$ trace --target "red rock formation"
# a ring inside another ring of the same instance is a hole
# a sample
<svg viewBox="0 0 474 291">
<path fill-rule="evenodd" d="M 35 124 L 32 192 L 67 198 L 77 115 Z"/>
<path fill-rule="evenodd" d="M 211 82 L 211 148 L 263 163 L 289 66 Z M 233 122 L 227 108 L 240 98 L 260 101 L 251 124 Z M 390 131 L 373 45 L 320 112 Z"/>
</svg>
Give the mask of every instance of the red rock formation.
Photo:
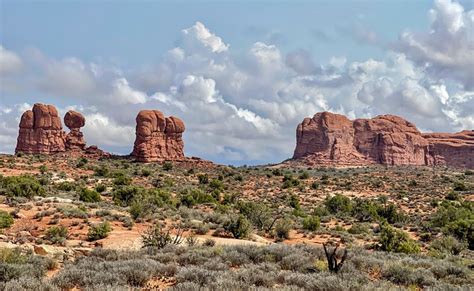
<svg viewBox="0 0 474 291">
<path fill-rule="evenodd" d="M 352 121 L 342 115 L 327 112 L 318 113 L 312 118 L 306 118 L 297 128 L 297 143 L 294 154 L 293 159 L 303 159 L 307 164 L 362 165 L 373 164 L 396 165 L 445 165 L 457 167 L 474 167 L 474 135 L 472 131 L 466 131 L 456 134 L 423 134 L 419 132 L 415 125 L 397 116 L 389 115 L 383 115 L 370 119 L 357 119 Z"/>
<path fill-rule="evenodd" d="M 184 144 L 182 138 L 182 133 L 184 132 L 185 128 L 183 121 L 178 118 L 173 116 L 165 118 L 162 112 L 157 110 L 141 110 L 136 118 L 136 138 L 132 155 L 137 161 L 148 162 L 167 160 L 181 160 L 185 157 L 183 152 Z"/>
<path fill-rule="evenodd" d="M 470 168 L 474 168 L 474 130 L 465 130 L 458 133 L 429 133 L 423 134 L 423 137 L 429 141 L 430 145 L 430 151 L 432 159 L 434 165 L 443 165 Z"/>
<path fill-rule="evenodd" d="M 55 107 L 51 105 L 35 104 L 32 110 L 28 110 L 22 115 L 20 123 L 19 135 L 17 141 L 16 152 L 33 153 L 33 154 L 42 153 L 53 153 L 65 151 L 65 133 L 62 129 L 61 121 Z"/>
<path fill-rule="evenodd" d="M 64 118 L 64 123 L 71 130 L 67 135 L 62 128 L 61 120 L 55 107 L 51 105 L 35 104 L 32 110 L 28 110 L 21 116 L 19 135 L 15 152 L 19 152 L 33 154 L 44 154 L 63 153 L 69 156 L 85 156 L 93 158 L 97 158 L 111 155 L 106 153 L 94 146 L 87 147 L 84 139 L 83 134 L 79 129 L 85 125 L 85 119 L 82 114 L 74 111 L 67 112 Z"/>
<path fill-rule="evenodd" d="M 81 151 L 85 149 L 86 143 L 84 139 L 83 134 L 79 129 L 85 125 L 85 120 L 84 116 L 80 113 L 75 111 L 69 110 L 64 117 L 64 123 L 70 130 L 66 137 L 66 141 L 65 142 L 67 150 L 81 150 Z"/>
</svg>

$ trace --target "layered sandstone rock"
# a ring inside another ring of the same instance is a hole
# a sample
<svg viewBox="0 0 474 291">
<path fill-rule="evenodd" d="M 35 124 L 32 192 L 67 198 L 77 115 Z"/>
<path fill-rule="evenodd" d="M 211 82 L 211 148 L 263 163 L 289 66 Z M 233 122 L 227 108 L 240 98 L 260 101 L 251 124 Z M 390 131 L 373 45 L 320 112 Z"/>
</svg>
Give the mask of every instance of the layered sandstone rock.
<svg viewBox="0 0 474 291">
<path fill-rule="evenodd" d="M 66 150 L 65 141 L 66 134 L 62 129 L 61 120 L 55 107 L 51 105 L 35 104 L 32 110 L 28 110 L 22 114 L 20 124 L 19 135 L 17 141 L 16 152 L 30 153 L 34 154 L 41 153 L 51 153 L 62 152 Z"/>
<path fill-rule="evenodd" d="M 64 153 L 70 156 L 81 156 L 86 155 L 87 157 L 98 158 L 111 155 L 93 146 L 87 147 L 83 134 L 80 130 L 85 124 L 85 118 L 81 113 L 74 111 L 68 111 L 64 117 L 64 123 L 71 131 L 66 134 L 62 127 L 61 120 L 55 107 L 51 105 L 35 104 L 32 110 L 27 110 L 21 117 L 19 133 L 15 153 L 19 152 L 33 154 L 43 154 Z"/>
<path fill-rule="evenodd" d="M 84 139 L 83 134 L 79 129 L 85 125 L 85 120 L 84 116 L 80 113 L 75 111 L 69 110 L 64 117 L 64 123 L 70 130 L 66 137 L 65 145 L 67 150 L 85 150 L 86 143 Z"/>
<path fill-rule="evenodd" d="M 474 167 L 474 135 L 472 131 L 466 131 L 456 134 L 423 134 L 411 123 L 397 116 L 389 115 L 383 115 L 370 119 L 357 119 L 353 121 L 342 115 L 327 112 L 318 113 L 312 118 L 305 118 L 297 128 L 297 143 L 293 159 L 303 159 L 307 164 L 362 165 L 374 164 L 393 165 L 444 165 L 458 167 Z"/>
<path fill-rule="evenodd" d="M 434 165 L 453 165 L 459 167 L 470 168 L 474 168 L 474 130 L 465 130 L 458 133 L 431 133 L 423 134 L 423 137 L 429 141 L 430 145 L 430 152 Z"/>
<path fill-rule="evenodd" d="M 137 161 L 148 162 L 167 160 L 180 160 L 184 159 L 184 144 L 182 138 L 182 133 L 184 132 L 185 128 L 183 121 L 176 117 L 171 116 L 166 118 L 161 111 L 155 110 L 141 110 L 136 118 L 136 138 L 132 155 Z"/>
</svg>

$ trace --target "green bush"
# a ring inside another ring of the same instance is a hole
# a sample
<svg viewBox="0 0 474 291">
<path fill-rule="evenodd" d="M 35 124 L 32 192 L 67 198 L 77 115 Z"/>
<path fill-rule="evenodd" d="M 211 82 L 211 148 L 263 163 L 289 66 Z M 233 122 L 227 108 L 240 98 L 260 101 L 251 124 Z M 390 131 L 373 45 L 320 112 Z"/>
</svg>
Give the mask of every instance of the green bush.
<svg viewBox="0 0 474 291">
<path fill-rule="evenodd" d="M 120 172 L 119 172 L 114 175 L 115 177 L 113 181 L 114 185 L 121 186 L 126 186 L 131 185 L 132 181 L 132 178 L 131 178 L 124 173 Z"/>
<path fill-rule="evenodd" d="M 347 197 L 340 194 L 339 194 L 334 195 L 334 196 L 326 198 L 326 199 L 324 203 L 326 207 L 330 213 L 335 214 L 341 213 L 346 214 L 351 212 L 353 207 L 351 200 Z"/>
<path fill-rule="evenodd" d="M 79 193 L 79 200 L 85 202 L 91 202 L 89 203 L 99 202 L 101 201 L 101 197 L 99 193 L 94 190 L 90 190 L 86 188 L 82 188 L 80 192 Z"/>
<path fill-rule="evenodd" d="M 181 192 L 180 197 L 180 201 L 181 205 L 186 205 L 184 206 L 190 207 L 194 205 L 208 203 L 215 203 L 216 199 L 211 195 L 206 193 L 199 189 L 188 189 Z"/>
<path fill-rule="evenodd" d="M 467 191 L 468 189 L 466 185 L 463 183 L 458 181 L 454 183 L 453 188 L 454 191 Z"/>
<path fill-rule="evenodd" d="M 468 201 L 464 201 L 460 203 L 456 202 L 444 201 L 432 216 L 429 224 L 431 227 L 440 228 L 447 235 L 453 235 L 459 240 L 467 242 L 469 249 L 474 250 L 474 202 Z"/>
<path fill-rule="evenodd" d="M 250 220 L 250 221 L 256 228 L 260 230 L 264 230 L 270 227 L 273 220 L 271 216 L 271 212 L 269 208 L 265 205 L 261 203 L 253 202 L 252 201 L 246 202 L 241 201 L 236 205 L 240 213 Z"/>
<path fill-rule="evenodd" d="M 239 239 L 248 237 L 251 231 L 251 223 L 242 215 L 240 215 L 232 218 L 226 222 L 223 226 L 225 230 L 233 235 L 233 237 Z"/>
<path fill-rule="evenodd" d="M 9 228 L 12 224 L 13 226 L 14 221 L 13 217 L 7 212 L 2 210 L 0 210 L 0 229 L 2 229 Z"/>
<path fill-rule="evenodd" d="M 100 223 L 92 225 L 91 225 L 88 231 L 88 239 L 89 241 L 93 241 L 101 239 L 106 238 L 111 231 L 112 230 L 110 225 L 107 221 L 105 222 Z"/>
<path fill-rule="evenodd" d="M 418 244 L 414 241 L 408 237 L 408 234 L 400 230 L 395 229 L 386 223 L 382 223 L 380 231 L 380 237 L 379 239 L 380 249 L 384 251 L 411 254 L 420 252 L 420 248 Z"/>
<path fill-rule="evenodd" d="M 107 188 L 106 185 L 102 184 L 98 184 L 95 188 L 96 191 L 100 193 L 104 192 Z"/>
<path fill-rule="evenodd" d="M 56 185 L 56 188 L 59 190 L 64 191 L 68 191 L 66 192 L 72 191 L 76 189 L 76 184 L 71 182 L 64 181 Z"/>
<path fill-rule="evenodd" d="M 165 162 L 163 165 L 163 170 L 165 171 L 169 171 L 173 169 L 173 164 L 170 162 Z"/>
<path fill-rule="evenodd" d="M 198 176 L 199 184 L 208 184 L 209 182 L 209 178 L 207 174 L 199 174 Z"/>
<path fill-rule="evenodd" d="M 114 190 L 112 194 L 115 203 L 121 206 L 129 206 L 135 198 L 136 197 L 142 197 L 142 196 L 145 191 L 145 189 L 141 187 L 131 185 L 129 186 L 120 187 L 115 189 Z"/>
<path fill-rule="evenodd" d="M 443 236 L 441 237 L 436 239 L 432 242 L 430 246 L 430 250 L 439 256 L 439 255 L 443 256 L 444 255 L 459 255 L 462 251 L 466 249 L 466 245 L 463 243 L 457 240 L 455 237 L 451 236 Z"/>
<path fill-rule="evenodd" d="M 103 165 L 99 166 L 101 167 L 96 167 L 94 170 L 94 172 L 95 176 L 102 177 L 107 177 L 109 175 L 110 171 L 110 170 L 107 166 Z"/>
<path fill-rule="evenodd" d="M 45 239 L 49 241 L 54 244 L 63 244 L 66 240 L 68 236 L 68 231 L 66 227 L 62 226 L 53 226 L 48 229 L 45 234 Z"/>
<path fill-rule="evenodd" d="M 6 177 L 0 176 L 0 195 L 4 195 L 12 197 L 21 197 L 32 198 L 35 196 L 44 196 L 45 192 L 44 188 L 41 184 L 36 178 L 29 176 L 18 176 Z"/>
<path fill-rule="evenodd" d="M 303 228 L 307 230 L 314 231 L 316 231 L 320 226 L 320 218 L 317 216 L 309 216 L 303 219 Z"/>
<path fill-rule="evenodd" d="M 280 220 L 276 223 L 274 232 L 276 239 L 280 241 L 285 239 L 289 239 L 289 233 L 291 229 L 292 225 L 291 221 L 287 219 L 283 219 L 281 220 Z"/>
</svg>

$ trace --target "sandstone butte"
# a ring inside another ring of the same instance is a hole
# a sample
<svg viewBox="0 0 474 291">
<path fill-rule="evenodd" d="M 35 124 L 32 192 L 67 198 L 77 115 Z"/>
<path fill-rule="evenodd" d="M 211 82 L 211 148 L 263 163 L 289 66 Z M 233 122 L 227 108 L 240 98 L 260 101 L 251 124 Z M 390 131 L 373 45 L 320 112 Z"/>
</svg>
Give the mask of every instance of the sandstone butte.
<svg viewBox="0 0 474 291">
<path fill-rule="evenodd" d="M 66 134 L 62 127 L 62 123 L 57 110 L 53 105 L 47 105 L 38 103 L 34 105 L 32 110 L 28 110 L 23 113 L 19 127 L 19 134 L 17 140 L 16 153 L 41 154 L 50 154 L 66 152 L 67 153 L 96 155 L 101 156 L 105 154 L 95 146 L 86 147 L 86 143 L 80 128 L 85 125 L 85 117 L 80 113 L 72 110 L 67 112 L 64 118 L 65 125 L 71 130 Z"/>
<path fill-rule="evenodd" d="M 164 114 L 158 110 L 141 110 L 136 117 L 136 138 L 133 151 L 131 155 L 138 161 L 143 162 L 151 162 L 169 160 L 184 160 L 184 146 L 182 134 L 185 130 L 184 122 L 179 118 L 172 116 L 165 118 Z"/>
<path fill-rule="evenodd" d="M 371 119 L 363 119 L 349 120 L 346 116 L 327 112 L 316 113 L 313 118 L 306 118 L 298 126 L 296 132 L 297 142 L 293 158 L 308 165 L 328 165 L 353 166 L 377 164 L 388 165 L 414 165 L 443 166 L 467 168 L 474 168 L 474 130 L 465 130 L 458 133 L 421 133 L 415 125 L 400 117 L 392 115 L 381 115 Z"/>
</svg>

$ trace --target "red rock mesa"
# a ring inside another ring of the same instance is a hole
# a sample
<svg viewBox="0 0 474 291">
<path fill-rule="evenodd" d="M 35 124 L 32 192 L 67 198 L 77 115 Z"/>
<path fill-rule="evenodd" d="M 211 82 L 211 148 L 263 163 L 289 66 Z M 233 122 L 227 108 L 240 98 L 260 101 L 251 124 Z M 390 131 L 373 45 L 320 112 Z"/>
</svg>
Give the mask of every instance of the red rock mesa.
<svg viewBox="0 0 474 291">
<path fill-rule="evenodd" d="M 162 112 L 157 110 L 141 110 L 136 118 L 136 138 L 132 155 L 137 161 L 146 162 L 169 160 L 183 160 L 184 156 L 182 134 L 184 132 L 185 128 L 183 121 L 178 118 L 173 116 L 165 118 Z"/>
<path fill-rule="evenodd" d="M 443 134 L 439 133 L 423 134 L 411 123 L 398 116 L 390 115 L 383 115 L 370 119 L 357 119 L 352 121 L 343 115 L 327 112 L 316 113 L 313 118 L 306 118 L 297 126 L 297 142 L 293 158 L 301 160 L 308 164 L 315 165 L 347 165 L 351 166 L 375 164 L 392 165 L 442 165 L 455 167 L 474 168 L 474 131 L 464 131 L 453 134 Z"/>
</svg>

